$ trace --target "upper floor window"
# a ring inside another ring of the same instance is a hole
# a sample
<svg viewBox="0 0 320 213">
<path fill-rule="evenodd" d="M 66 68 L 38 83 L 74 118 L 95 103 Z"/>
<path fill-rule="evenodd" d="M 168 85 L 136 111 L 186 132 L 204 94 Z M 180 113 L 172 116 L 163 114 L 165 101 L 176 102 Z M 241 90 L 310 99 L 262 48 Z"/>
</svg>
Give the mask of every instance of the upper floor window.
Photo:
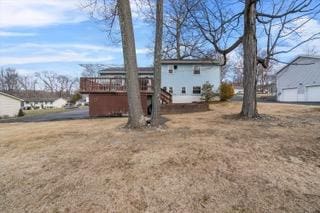
<svg viewBox="0 0 320 213">
<path fill-rule="evenodd" d="M 169 93 L 173 94 L 171 93 L 173 93 L 173 88 L 171 87 L 169 87 Z"/>
<path fill-rule="evenodd" d="M 174 70 L 178 69 L 178 65 L 174 65 L 173 68 L 174 66 Z"/>
<path fill-rule="evenodd" d="M 200 66 L 199 65 L 195 65 L 193 68 L 193 74 L 200 74 Z"/>
<path fill-rule="evenodd" d="M 193 94 L 201 94 L 201 87 L 199 86 L 194 86 L 193 89 Z"/>
<path fill-rule="evenodd" d="M 173 73 L 174 66 L 173 65 L 169 65 L 168 71 L 169 73 Z"/>
<path fill-rule="evenodd" d="M 186 94 L 186 87 L 182 87 L 181 94 Z"/>
</svg>

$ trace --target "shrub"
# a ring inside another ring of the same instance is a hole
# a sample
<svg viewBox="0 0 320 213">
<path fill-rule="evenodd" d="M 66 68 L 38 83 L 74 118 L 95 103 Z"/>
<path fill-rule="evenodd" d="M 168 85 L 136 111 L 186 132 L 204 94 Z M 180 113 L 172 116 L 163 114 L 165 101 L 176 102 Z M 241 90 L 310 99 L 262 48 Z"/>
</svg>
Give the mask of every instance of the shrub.
<svg viewBox="0 0 320 213">
<path fill-rule="evenodd" d="M 205 100 L 203 101 L 208 102 L 215 96 L 215 93 L 213 91 L 213 85 L 212 85 L 208 82 L 206 82 L 206 83 L 202 85 L 201 96 L 201 100 Z"/>
<path fill-rule="evenodd" d="M 23 117 L 25 114 L 21 108 L 18 113 L 18 117 Z"/>
<path fill-rule="evenodd" d="M 220 100 L 222 101 L 226 101 L 230 99 L 234 96 L 234 89 L 232 85 L 227 83 L 221 83 L 220 88 Z"/>
<path fill-rule="evenodd" d="M 70 102 L 73 104 L 74 104 L 83 97 L 81 95 L 80 93 L 75 93 L 77 94 L 74 94 L 71 98 Z"/>
</svg>

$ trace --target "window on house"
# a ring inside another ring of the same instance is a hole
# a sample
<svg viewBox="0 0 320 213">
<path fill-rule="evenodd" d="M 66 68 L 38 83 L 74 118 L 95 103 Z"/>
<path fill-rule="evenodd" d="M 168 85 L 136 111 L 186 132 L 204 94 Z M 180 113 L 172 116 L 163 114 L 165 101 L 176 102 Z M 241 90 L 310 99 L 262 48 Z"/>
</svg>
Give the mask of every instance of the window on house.
<svg viewBox="0 0 320 213">
<path fill-rule="evenodd" d="M 169 73 L 173 73 L 174 66 L 173 65 L 169 65 L 168 73 L 169 71 Z"/>
<path fill-rule="evenodd" d="M 174 70 L 178 69 L 178 65 L 174 65 Z"/>
<path fill-rule="evenodd" d="M 194 86 L 193 89 L 193 94 L 201 94 L 201 87 L 199 86 Z"/>
<path fill-rule="evenodd" d="M 200 74 L 200 66 L 196 65 L 195 65 L 193 69 L 193 74 Z"/>
<path fill-rule="evenodd" d="M 182 87 L 181 93 L 184 94 L 186 94 L 186 87 Z"/>
<path fill-rule="evenodd" d="M 173 94 L 171 93 L 173 93 L 173 88 L 171 87 L 169 87 L 169 93 Z"/>
</svg>

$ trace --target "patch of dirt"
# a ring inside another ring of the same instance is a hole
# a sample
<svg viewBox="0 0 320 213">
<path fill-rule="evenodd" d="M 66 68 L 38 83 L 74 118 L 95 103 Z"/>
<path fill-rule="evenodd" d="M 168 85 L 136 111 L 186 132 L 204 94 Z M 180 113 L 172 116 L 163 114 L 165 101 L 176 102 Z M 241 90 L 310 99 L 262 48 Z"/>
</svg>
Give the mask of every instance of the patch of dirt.
<svg viewBox="0 0 320 213">
<path fill-rule="evenodd" d="M 122 118 L 63 121 L 42 123 L 26 123 L 0 124 L 0 212 L 318 212 L 320 207 L 320 115 L 314 107 L 283 104 L 259 104 L 259 111 L 262 115 L 261 119 L 253 120 L 238 119 L 236 115 L 241 109 L 240 103 L 227 102 L 210 106 L 211 111 L 197 113 L 169 115 L 162 117 L 165 127 L 157 129 L 151 128 L 142 131 L 128 130 L 119 127 L 126 125 L 126 118 Z"/>
</svg>

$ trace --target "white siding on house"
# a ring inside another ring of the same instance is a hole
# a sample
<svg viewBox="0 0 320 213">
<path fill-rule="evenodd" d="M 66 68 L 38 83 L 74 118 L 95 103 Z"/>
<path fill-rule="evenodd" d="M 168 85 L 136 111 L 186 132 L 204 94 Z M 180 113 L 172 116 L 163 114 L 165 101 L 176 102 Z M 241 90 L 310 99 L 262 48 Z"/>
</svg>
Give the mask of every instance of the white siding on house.
<svg viewBox="0 0 320 213">
<path fill-rule="evenodd" d="M 295 60 L 293 64 L 287 66 L 279 72 L 277 74 L 277 95 L 278 101 L 287 102 L 320 102 L 320 98 L 318 94 L 319 89 L 316 87 L 320 87 L 320 58 L 317 57 L 301 56 Z M 294 89 L 292 88 L 297 88 L 294 90 L 289 91 L 289 89 Z"/>
<path fill-rule="evenodd" d="M 52 108 L 53 106 L 53 101 L 24 101 L 23 104 L 23 109 L 28 109 L 32 108 L 37 109 L 41 109 Z"/>
<path fill-rule="evenodd" d="M 320 85 L 316 86 L 312 86 L 306 87 L 306 101 L 311 102 L 315 102 L 320 101 Z"/>
<path fill-rule="evenodd" d="M 21 107 L 21 101 L 17 99 L 13 98 L 9 96 L 3 95 L 5 94 L 0 93 L 0 117 L 8 116 L 11 117 L 17 116 L 19 111 Z"/>
<path fill-rule="evenodd" d="M 200 94 L 193 94 L 193 87 L 200 87 L 207 82 L 208 82 L 214 86 L 213 89 L 214 91 L 218 91 L 220 84 L 220 66 L 214 65 L 207 65 L 209 64 L 201 65 L 196 65 L 200 67 L 200 74 L 193 74 L 194 64 L 177 64 L 177 69 L 173 69 L 173 73 L 169 73 L 169 64 L 163 64 L 161 70 L 162 74 L 161 78 L 161 86 L 162 88 L 166 87 L 168 92 L 170 87 L 172 87 L 173 91 L 172 95 L 173 103 L 189 103 L 193 102 L 200 101 Z M 182 87 L 186 87 L 186 93 L 182 95 Z"/>
<path fill-rule="evenodd" d="M 283 89 L 282 92 L 282 101 L 291 102 L 297 102 L 298 100 L 298 95 L 297 90 L 298 92 L 297 88 L 293 88 L 291 89 Z"/>
<path fill-rule="evenodd" d="M 55 100 L 52 105 L 54 108 L 60 108 L 64 107 L 67 103 L 67 100 L 63 98 L 58 98 L 60 99 Z"/>
</svg>

